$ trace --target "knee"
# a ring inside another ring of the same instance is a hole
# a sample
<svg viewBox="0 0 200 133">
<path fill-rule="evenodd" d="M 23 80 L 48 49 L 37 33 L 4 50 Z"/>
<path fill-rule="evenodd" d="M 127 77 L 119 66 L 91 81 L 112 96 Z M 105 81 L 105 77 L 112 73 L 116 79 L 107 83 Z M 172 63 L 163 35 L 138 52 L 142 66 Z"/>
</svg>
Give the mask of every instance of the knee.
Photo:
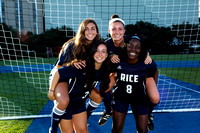
<svg viewBox="0 0 200 133">
<path fill-rule="evenodd" d="M 77 129 L 76 132 L 83 133 L 88 133 L 87 127 L 80 127 L 77 132 Z"/>
<path fill-rule="evenodd" d="M 102 97 L 100 95 L 96 95 L 96 97 L 91 99 L 93 100 L 91 101 L 95 101 L 93 102 L 100 104 L 102 101 Z"/>
<path fill-rule="evenodd" d="M 93 100 L 94 102 L 100 104 L 102 101 L 102 99 L 97 99 Z"/>
<path fill-rule="evenodd" d="M 66 109 L 69 103 L 69 97 L 65 97 L 67 98 L 60 99 L 58 102 L 59 105 L 62 106 L 63 109 Z"/>
<path fill-rule="evenodd" d="M 102 102 L 102 98 L 99 94 L 96 101 L 98 101 L 96 102 L 100 104 Z"/>
</svg>

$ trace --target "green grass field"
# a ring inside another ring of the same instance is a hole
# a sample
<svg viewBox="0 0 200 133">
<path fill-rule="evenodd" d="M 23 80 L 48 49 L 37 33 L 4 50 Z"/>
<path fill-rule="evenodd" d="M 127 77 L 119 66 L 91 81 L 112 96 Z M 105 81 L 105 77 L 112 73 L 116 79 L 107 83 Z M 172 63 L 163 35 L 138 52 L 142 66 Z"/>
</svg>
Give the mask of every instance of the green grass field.
<svg viewBox="0 0 200 133">
<path fill-rule="evenodd" d="M 170 68 L 166 67 L 168 68 L 158 68 L 160 72 L 161 75 L 164 75 L 171 78 L 186 82 L 200 86 L 200 68 L 194 68 L 196 67 L 190 68 Z M 177 55 L 152 55 L 151 57 L 156 61 L 200 61 L 200 54 L 181 54 Z"/>
<path fill-rule="evenodd" d="M 165 74 L 166 77 L 168 77 L 182 81 L 186 82 L 200 86 L 200 68 L 159 68 L 160 72 L 161 70 L 161 75 L 164 74 Z"/>
<path fill-rule="evenodd" d="M 187 61 L 196 60 L 200 60 L 200 54 L 176 54 L 174 55 L 149 55 L 151 56 L 153 60 L 158 61 Z"/>
<path fill-rule="evenodd" d="M 32 123 L 33 119 L 27 119 L 23 120 L 1 120 L 0 123 L 0 129 L 1 133 L 23 133 L 27 130 L 28 126 Z"/>
<path fill-rule="evenodd" d="M 43 93 L 38 89 L 36 89 L 32 83 L 27 83 L 27 79 L 19 77 L 19 73 L 11 73 L 5 74 L 5 73 L 0 75 L 0 86 L 1 88 L 0 93 L 1 97 L 5 97 L 8 99 L 1 99 L 5 104 L 8 100 L 10 106 L 9 106 L 2 104 L 4 108 L 4 113 L 0 113 L 0 117 L 6 117 L 7 113 L 9 116 L 26 115 L 35 115 L 39 113 L 44 106 L 48 101 L 47 93 Z M 30 124 L 32 123 L 33 119 L 22 119 L 18 120 L 1 120 L 0 123 L 0 131 L 3 133 L 21 133 L 25 132 Z M 15 109 L 15 113 L 12 113 L 12 109 Z M 20 109 L 17 108 L 21 107 L 20 108 Z M 13 105 L 14 102 L 14 107 Z"/>
<path fill-rule="evenodd" d="M 0 76 L 0 95 L 1 97 L 5 97 L 9 99 L 10 104 L 14 103 L 16 107 L 20 107 L 20 111 L 16 111 L 17 112 L 13 114 L 9 114 L 9 116 L 22 115 L 27 115 L 26 113 L 28 112 L 29 115 L 35 115 L 39 113 L 44 106 L 48 101 L 47 92 L 46 94 L 44 90 L 41 94 L 41 90 L 37 88 L 39 87 L 46 87 L 46 93 L 48 88 L 47 88 L 46 84 L 48 84 L 48 78 L 49 72 L 41 72 L 36 74 L 28 73 L 19 73 L 1 73 Z M 0 123 L 0 131 L 3 133 L 23 133 L 27 130 L 28 126 L 32 123 L 33 119 L 20 119 L 16 120 L 1 120 Z M 56 58 L 52 58 L 46 59 L 41 58 L 37 59 L 26 59 L 22 61 L 21 60 L 17 61 L 2 61 L 0 62 L 0 66 L 3 66 L 4 64 L 9 65 L 27 65 L 34 64 L 46 63 L 47 64 L 52 64 L 55 62 Z M 38 76 L 42 79 L 47 79 L 43 81 L 46 83 L 39 86 L 30 82 L 35 78 L 37 79 L 33 82 L 38 82 L 37 78 Z M 5 105 L 4 108 L 4 112 L 11 110 L 11 107 L 9 107 Z M 2 113 L 0 113 L 0 117 L 6 117 L 6 115 Z M 28 79 L 24 78 L 22 78 L 26 76 L 33 77 Z M 6 103 L 8 99 L 4 99 Z M 26 112 L 24 110 L 28 111 Z M 20 112 L 20 114 L 16 114 L 19 113 Z"/>
<path fill-rule="evenodd" d="M 8 100 L 11 105 L 14 103 L 14 106 L 19 107 L 21 112 L 24 112 L 20 115 L 37 115 L 48 101 L 47 92 L 48 88 L 47 83 L 48 85 L 48 76 L 49 72 L 39 72 L 35 73 L 29 73 L 25 75 L 24 73 L 0 73 L 0 96 L 8 98 L 0 100 Z M 197 85 L 200 85 L 200 68 L 159 68 L 161 75 L 165 75 L 172 78 L 179 80 Z M 26 131 L 28 127 L 31 123 L 33 119 L 22 119 L 18 120 L 0 120 L 0 131 L 4 133 L 9 133 L 18 132 L 22 133 Z M 45 63 L 46 64 L 53 64 L 57 58 L 39 58 L 37 59 L 26 59 L 22 61 L 21 60 L 15 61 L 1 61 L 0 66 L 9 65 L 26 65 L 31 63 L 32 65 L 35 64 Z M 200 60 L 200 54 L 192 54 L 190 55 L 152 55 L 151 57 L 156 61 L 161 61 L 192 60 Z M 12 107 L 4 106 L 5 110 L 10 111 Z M 0 111 L 0 117 L 5 117 L 7 116 Z M 19 112 L 17 112 L 14 114 L 10 113 L 9 116 L 13 116 L 18 115 Z M 33 78 L 27 79 L 23 77 L 26 76 L 28 75 Z M 46 88 L 42 92 L 41 89 L 38 89 L 39 87 Z M 37 84 L 42 81 L 45 84 Z M 39 80 L 38 77 L 42 79 L 44 80 Z M 32 82 L 35 78 L 34 83 Z M 25 110 L 28 112 L 23 111 Z"/>
</svg>

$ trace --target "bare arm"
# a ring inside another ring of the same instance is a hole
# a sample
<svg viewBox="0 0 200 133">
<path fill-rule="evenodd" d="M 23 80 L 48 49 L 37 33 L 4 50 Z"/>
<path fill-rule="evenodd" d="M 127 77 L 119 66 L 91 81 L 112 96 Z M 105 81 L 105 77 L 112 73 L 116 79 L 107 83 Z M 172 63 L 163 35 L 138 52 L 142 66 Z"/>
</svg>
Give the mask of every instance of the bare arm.
<svg viewBox="0 0 200 133">
<path fill-rule="evenodd" d="M 150 77 L 146 79 L 146 88 L 147 94 L 151 102 L 156 104 L 159 103 L 160 99 L 160 95 L 158 91 L 157 85 L 155 84 L 157 84 L 158 72 L 157 70 L 154 76 L 155 77 Z"/>
<path fill-rule="evenodd" d="M 56 71 L 55 69 L 55 71 L 52 76 L 52 81 L 51 79 L 49 89 L 48 96 L 50 100 L 55 100 L 56 98 L 55 97 L 55 93 L 54 95 L 56 86 L 57 85 L 60 78 L 60 76 L 57 69 Z"/>
<path fill-rule="evenodd" d="M 111 90 L 114 86 L 116 82 L 116 73 L 111 73 L 110 75 L 110 79 L 109 88 L 104 92 L 107 92 Z"/>
</svg>

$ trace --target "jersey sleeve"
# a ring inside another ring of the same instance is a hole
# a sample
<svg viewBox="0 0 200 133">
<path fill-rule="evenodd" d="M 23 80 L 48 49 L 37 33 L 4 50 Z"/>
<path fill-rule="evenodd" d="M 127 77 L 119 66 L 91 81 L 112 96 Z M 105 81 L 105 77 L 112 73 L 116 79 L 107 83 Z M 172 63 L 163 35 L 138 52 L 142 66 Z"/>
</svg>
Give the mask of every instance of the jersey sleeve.
<svg viewBox="0 0 200 133">
<path fill-rule="evenodd" d="M 110 39 L 106 40 L 107 45 L 108 43 L 109 52 L 109 56 L 114 55 L 112 54 L 118 55 L 120 59 L 124 59 L 126 54 L 123 54 L 126 52 L 124 48 L 118 47 L 115 46 L 113 41 L 111 37 Z"/>
<path fill-rule="evenodd" d="M 59 65 L 63 65 L 65 63 L 70 61 L 73 56 L 73 48 L 74 44 L 72 42 L 68 42 L 70 43 L 66 44 L 66 46 L 64 50 L 60 53 L 59 58 L 57 64 Z"/>
<path fill-rule="evenodd" d="M 114 46 L 112 38 L 110 38 L 105 41 L 107 43 L 109 50 L 109 56 L 113 54 L 114 54 L 113 49 L 114 47 L 112 46 Z"/>
</svg>

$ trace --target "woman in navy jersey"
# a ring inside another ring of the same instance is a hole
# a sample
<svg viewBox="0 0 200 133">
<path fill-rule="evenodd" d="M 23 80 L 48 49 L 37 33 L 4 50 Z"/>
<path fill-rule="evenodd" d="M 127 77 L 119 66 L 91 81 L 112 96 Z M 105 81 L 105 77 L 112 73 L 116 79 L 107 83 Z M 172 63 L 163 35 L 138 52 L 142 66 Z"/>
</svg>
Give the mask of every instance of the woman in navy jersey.
<svg viewBox="0 0 200 133">
<path fill-rule="evenodd" d="M 111 62 L 113 63 L 111 68 L 114 68 L 114 64 L 117 63 L 119 63 L 121 59 L 123 59 L 125 54 L 123 50 L 124 46 L 125 46 L 125 42 L 129 37 L 124 35 L 125 31 L 125 23 L 117 14 L 113 14 L 111 17 L 111 19 L 109 22 L 109 33 L 111 37 L 112 38 L 107 39 L 106 42 L 107 43 L 110 50 L 109 54 Z M 154 79 L 147 79 L 147 91 L 149 99 L 149 121 L 148 128 L 151 130 L 153 130 L 154 126 L 153 121 L 153 117 L 151 114 L 153 110 L 157 105 L 159 103 L 160 97 L 158 90 L 156 91 L 153 90 L 156 89 L 151 86 L 151 82 L 157 82 L 157 77 L 155 73 Z M 112 114 L 107 111 L 104 111 L 98 123 L 103 125 L 111 115 Z M 152 60 L 150 57 L 148 51 L 147 53 L 144 60 L 145 64 L 149 64 L 153 61 Z M 111 109 L 106 109 L 109 110 Z"/>
<path fill-rule="evenodd" d="M 93 44 L 93 45 L 90 52 L 90 56 L 88 56 L 86 60 L 87 64 L 87 66 L 86 67 L 82 69 L 78 69 L 72 66 L 68 66 L 68 67 L 65 66 L 58 69 L 54 72 L 49 89 L 54 92 L 55 91 L 56 92 L 57 90 L 56 85 L 61 82 L 67 82 L 70 80 L 68 89 L 68 93 L 67 97 L 69 97 L 70 101 L 66 109 L 64 114 L 60 116 L 61 121 L 60 122 L 60 127 L 63 133 L 64 131 L 73 132 L 73 131 L 82 133 L 87 132 L 87 114 L 86 112 L 85 101 L 89 94 L 97 85 L 100 81 L 100 91 L 104 92 L 109 86 L 110 81 L 109 76 L 110 72 L 109 68 L 109 64 L 108 51 L 106 43 L 102 41 L 98 41 Z M 55 95 L 49 95 L 50 100 L 57 100 L 57 96 Z M 58 92 L 57 95 L 59 94 Z"/>
<path fill-rule="evenodd" d="M 125 23 L 117 14 L 113 14 L 111 17 L 111 20 L 109 22 L 109 29 L 108 31 L 111 37 L 112 38 L 107 39 L 106 42 L 107 43 L 110 50 L 110 56 L 112 63 L 119 63 L 120 61 L 120 59 L 122 59 L 124 54 L 122 50 L 125 45 L 124 41 L 129 37 L 124 35 L 125 33 Z M 148 52 L 145 60 L 145 64 L 147 64 L 151 63 L 152 59 L 149 57 Z"/>
<path fill-rule="evenodd" d="M 150 78 L 154 79 L 153 78 L 157 71 L 157 66 L 153 60 L 151 64 L 145 65 L 144 61 L 146 54 L 146 53 L 142 44 L 141 43 L 139 38 L 135 36 L 133 36 L 128 42 L 125 47 L 126 50 L 125 59 L 120 61 L 117 65 L 116 69 L 116 78 L 114 74 L 113 76 L 117 79 L 115 79 L 116 83 L 116 87 L 114 92 L 113 109 L 113 124 L 112 133 L 121 133 L 123 130 L 126 115 L 128 110 L 129 104 L 131 105 L 131 108 L 134 115 L 136 121 L 136 125 L 138 133 L 143 133 L 148 132 L 147 128 L 148 122 L 148 113 L 149 109 L 148 102 L 148 98 L 146 90 L 146 79 Z M 156 84 L 155 82 L 151 82 L 151 86 L 157 90 Z"/>
<path fill-rule="evenodd" d="M 100 39 L 99 31 L 96 22 L 92 19 L 85 19 L 80 25 L 77 32 L 76 36 L 64 44 L 59 55 L 59 58 L 54 67 L 50 75 L 50 79 L 51 81 L 51 76 L 54 72 L 54 71 L 62 66 L 69 65 L 74 65 L 77 69 L 81 69 L 85 67 L 86 66 L 86 62 L 85 60 L 91 48 L 92 44 Z M 59 115 L 63 114 L 69 102 L 69 98 L 65 96 L 69 93 L 68 92 L 67 88 L 68 84 L 67 82 L 60 82 L 56 87 L 58 92 L 61 92 L 62 95 L 58 95 L 60 96 L 56 98 L 58 99 L 57 105 L 54 109 L 52 114 L 54 117 L 56 110 L 59 110 Z M 89 101 L 87 104 L 87 114 L 88 118 L 92 113 L 100 104 L 102 102 L 102 97 L 104 97 L 103 99 L 109 99 L 110 102 L 111 97 L 106 97 L 105 93 L 100 94 L 100 91 L 96 88 L 94 88 L 91 92 Z M 49 95 L 53 95 L 54 93 L 55 92 L 49 90 Z M 110 104 L 105 104 L 106 108 L 110 108 L 111 104 L 109 103 Z"/>
<path fill-rule="evenodd" d="M 51 72 L 50 77 L 50 81 L 55 70 L 63 66 L 73 64 L 76 68 L 85 67 L 86 63 L 85 61 L 91 48 L 92 44 L 100 39 L 99 31 L 96 22 L 92 19 L 85 19 L 80 25 L 76 34 L 76 36 L 64 44 L 60 52 L 58 60 L 55 65 Z M 69 97 L 65 96 L 68 95 L 68 83 L 66 82 L 61 82 L 57 84 L 56 88 L 56 92 L 49 90 L 48 95 L 52 95 L 51 96 L 59 94 L 57 97 L 57 101 L 56 105 L 53 110 L 52 117 L 56 116 L 60 116 L 64 113 L 67 106 L 69 102 Z M 94 99 L 93 97 L 94 101 L 96 97 L 97 100 L 101 99 L 99 97 L 95 96 L 96 92 L 92 92 Z M 57 123 L 57 119 L 52 119 L 52 123 Z M 54 124 L 57 125 L 59 124 Z"/>
</svg>

